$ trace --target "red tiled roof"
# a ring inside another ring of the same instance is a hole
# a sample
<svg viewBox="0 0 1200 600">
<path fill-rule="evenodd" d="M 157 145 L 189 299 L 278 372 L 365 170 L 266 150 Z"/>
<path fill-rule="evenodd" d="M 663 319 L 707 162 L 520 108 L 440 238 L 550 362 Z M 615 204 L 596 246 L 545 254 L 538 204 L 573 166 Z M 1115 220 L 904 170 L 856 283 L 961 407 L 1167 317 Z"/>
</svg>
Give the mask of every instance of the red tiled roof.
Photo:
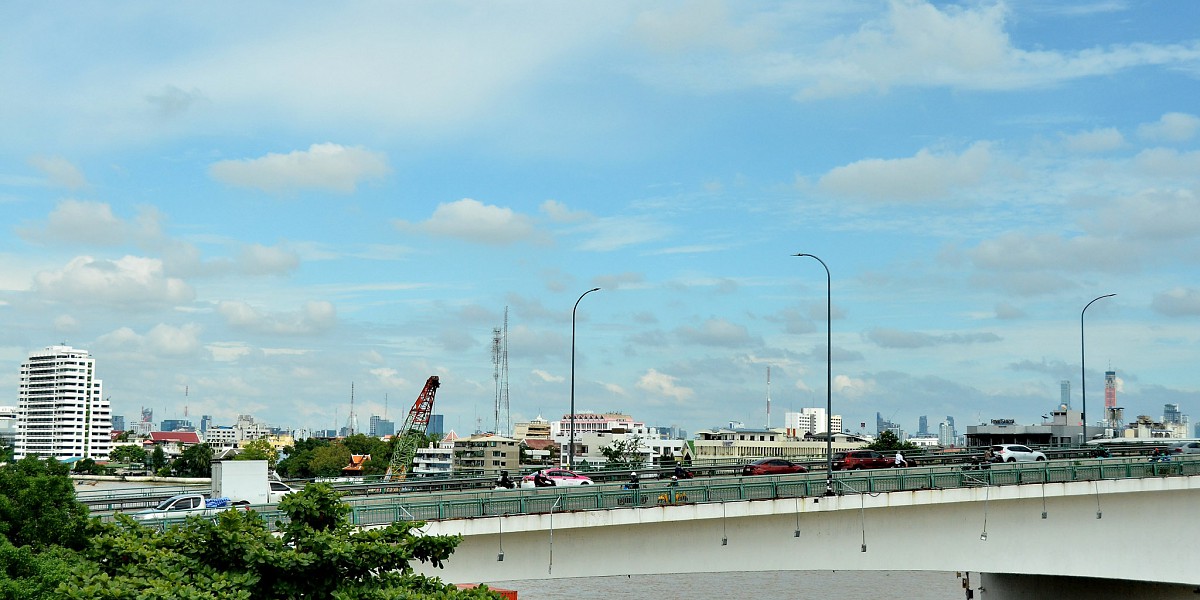
<svg viewBox="0 0 1200 600">
<path fill-rule="evenodd" d="M 149 441 L 153 443 L 164 442 L 175 442 L 185 444 L 199 444 L 200 440 L 198 434 L 194 432 L 171 431 L 173 432 L 151 432 Z"/>
<path fill-rule="evenodd" d="M 557 444 L 553 439 L 531 438 L 527 438 L 521 441 L 530 449 L 535 450 L 542 450 L 555 447 Z"/>
</svg>

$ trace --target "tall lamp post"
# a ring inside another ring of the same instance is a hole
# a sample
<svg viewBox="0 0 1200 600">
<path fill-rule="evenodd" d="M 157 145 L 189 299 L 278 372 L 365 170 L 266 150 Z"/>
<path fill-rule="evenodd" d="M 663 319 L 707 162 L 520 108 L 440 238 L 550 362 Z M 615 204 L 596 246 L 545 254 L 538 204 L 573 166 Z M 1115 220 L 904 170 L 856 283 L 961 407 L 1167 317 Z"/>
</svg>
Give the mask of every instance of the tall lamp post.
<svg viewBox="0 0 1200 600">
<path fill-rule="evenodd" d="M 827 265 L 817 256 L 805 253 L 801 253 L 793 255 L 799 257 L 810 257 L 817 260 L 826 270 L 827 278 L 827 425 L 826 429 L 827 445 L 827 486 L 825 495 L 830 496 L 834 495 L 832 480 L 832 424 L 831 391 L 832 377 L 831 354 L 831 276 Z"/>
<path fill-rule="evenodd" d="M 597 287 L 589 290 L 580 295 L 575 304 L 572 311 L 571 361 L 570 407 L 570 426 L 568 456 L 568 469 L 574 469 L 574 460 L 575 422 L 576 421 L 575 408 L 575 331 L 576 311 L 579 304 L 583 297 L 590 293 L 601 290 Z"/>
<path fill-rule="evenodd" d="M 1081 443 L 1086 445 L 1087 441 L 1086 393 L 1086 378 L 1085 361 L 1084 338 L 1084 315 L 1093 302 L 1116 295 L 1115 293 L 1100 296 L 1095 298 L 1086 305 L 1081 312 L 1080 322 L 1081 352 L 1081 382 L 1082 404 L 1081 421 L 1082 419 L 1082 438 Z"/>
</svg>

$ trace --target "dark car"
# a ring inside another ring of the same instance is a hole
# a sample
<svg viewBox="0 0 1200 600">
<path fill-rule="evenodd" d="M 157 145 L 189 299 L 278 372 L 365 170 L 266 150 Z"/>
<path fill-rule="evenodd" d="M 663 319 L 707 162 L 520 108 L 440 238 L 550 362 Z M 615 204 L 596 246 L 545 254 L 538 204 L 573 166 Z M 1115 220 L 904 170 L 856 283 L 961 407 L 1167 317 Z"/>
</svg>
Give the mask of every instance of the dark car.
<svg viewBox="0 0 1200 600">
<path fill-rule="evenodd" d="M 742 470 L 742 475 L 771 475 L 797 473 L 802 473 L 807 472 L 807 468 L 803 466 L 784 459 L 772 458 L 767 458 L 754 461 L 744 466 Z"/>
<path fill-rule="evenodd" d="M 874 468 L 887 468 L 896 466 L 894 456 L 887 456 L 877 451 L 869 450 L 854 450 L 852 451 L 838 452 L 833 455 L 832 466 L 834 470 L 852 470 Z"/>
</svg>

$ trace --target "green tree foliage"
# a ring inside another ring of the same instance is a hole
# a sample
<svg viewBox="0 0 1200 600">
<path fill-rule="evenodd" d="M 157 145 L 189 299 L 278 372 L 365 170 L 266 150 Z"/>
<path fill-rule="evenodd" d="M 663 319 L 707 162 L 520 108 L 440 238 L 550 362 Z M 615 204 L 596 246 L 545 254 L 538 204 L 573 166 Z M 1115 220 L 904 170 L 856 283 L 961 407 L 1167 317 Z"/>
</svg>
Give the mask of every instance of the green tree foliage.
<svg viewBox="0 0 1200 600">
<path fill-rule="evenodd" d="M 606 468 L 613 469 L 635 469 L 642 468 L 644 461 L 644 456 L 639 450 L 641 443 L 640 437 L 634 436 L 626 439 L 615 440 L 606 447 L 601 448 L 601 452 L 606 460 Z"/>
<path fill-rule="evenodd" d="M 351 451 L 342 444 L 330 444 L 313 452 L 309 467 L 315 477 L 335 477 L 340 475 L 342 469 L 350 463 Z"/>
<path fill-rule="evenodd" d="M 214 453 L 210 445 L 206 443 L 189 446 L 171 463 L 171 469 L 173 474 L 180 477 L 209 477 L 211 473 L 211 465 Z"/>
<path fill-rule="evenodd" d="M 875 441 L 867 446 L 867 448 L 882 452 L 909 451 L 916 450 L 919 448 L 910 442 L 906 441 L 901 442 L 896 434 L 889 430 L 882 431 Z"/>
<path fill-rule="evenodd" d="M 68 476 L 67 466 L 53 459 L 43 460 L 35 456 L 29 456 L 19 461 L 0 468 L 0 533 L 15 546 L 29 546 L 35 550 L 56 546 L 72 549 L 83 549 L 92 529 L 87 508 L 75 500 L 73 485 Z"/>
<path fill-rule="evenodd" d="M 167 467 L 168 460 L 161 445 L 156 445 L 150 455 L 148 467 L 156 473 Z"/>
<path fill-rule="evenodd" d="M 286 457 L 279 461 L 276 470 L 283 477 L 291 479 L 310 479 L 317 476 L 310 466 L 315 451 L 319 448 L 327 447 L 331 444 L 328 440 L 317 438 L 309 438 L 295 442 L 293 446 L 285 448 Z"/>
<path fill-rule="evenodd" d="M 267 460 L 269 469 L 275 469 L 279 453 L 266 439 L 259 439 L 248 442 L 240 448 L 238 454 L 234 456 L 234 460 Z"/>
<path fill-rule="evenodd" d="M 95 460 L 89 457 L 85 457 L 75 463 L 72 469 L 76 474 L 103 475 L 109 473 L 109 469 L 96 463 Z"/>
<path fill-rule="evenodd" d="M 400 522 L 379 530 L 355 531 L 347 518 L 350 508 L 339 500 L 337 492 L 326 484 L 312 484 L 287 497 L 278 506 L 288 517 L 280 526 L 282 536 L 273 535 L 255 512 L 225 511 L 214 521 L 196 517 L 163 532 L 145 528 L 122 516 L 106 535 L 99 536 L 85 555 L 92 561 L 56 590 L 62 597 L 78 600 L 116 600 L 125 598 L 219 600 L 286 599 L 382 600 L 387 599 L 477 599 L 498 597 L 485 588 L 461 591 L 438 580 L 413 573 L 414 560 L 441 567 L 462 539 L 456 536 L 422 536 L 412 533 L 424 523 Z"/>
<path fill-rule="evenodd" d="M 109 455 L 112 462 L 122 463 L 145 464 L 147 458 L 147 454 L 144 448 L 139 445 L 121 445 L 113 448 Z"/>
</svg>

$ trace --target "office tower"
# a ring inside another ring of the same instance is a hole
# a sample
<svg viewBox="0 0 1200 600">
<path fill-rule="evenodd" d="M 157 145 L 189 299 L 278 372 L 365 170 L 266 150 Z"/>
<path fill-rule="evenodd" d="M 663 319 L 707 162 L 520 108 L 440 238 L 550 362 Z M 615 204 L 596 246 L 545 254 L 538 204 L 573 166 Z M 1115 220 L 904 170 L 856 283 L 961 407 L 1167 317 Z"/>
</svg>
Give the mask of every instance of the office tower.
<svg viewBox="0 0 1200 600">
<path fill-rule="evenodd" d="M 928 435 L 928 419 L 926 415 L 921 415 L 919 418 L 918 430 L 918 434 L 923 436 Z"/>
<path fill-rule="evenodd" d="M 1069 380 L 1061 380 L 1060 385 L 1060 408 L 1064 410 L 1070 410 L 1071 406 L 1071 385 Z"/>
<path fill-rule="evenodd" d="M 112 419 L 109 402 L 102 396 L 102 381 L 96 377 L 95 361 L 87 351 L 61 345 L 33 352 L 21 366 L 18 400 L 16 441 L 14 447 L 14 458 L 19 460 L 31 454 L 63 460 L 73 458 L 91 458 L 95 460 L 107 460 L 111 446 Z"/>
<path fill-rule="evenodd" d="M 112 415 L 112 430 L 117 432 L 121 432 L 125 431 L 125 425 L 124 416 Z"/>
<path fill-rule="evenodd" d="M 444 416 L 440 414 L 431 414 L 427 429 L 427 433 L 431 435 L 442 435 L 445 433 L 443 424 Z"/>
<path fill-rule="evenodd" d="M 1162 420 L 1164 424 L 1174 424 L 1183 422 L 1179 404 L 1175 403 L 1169 403 L 1164 405 Z"/>
</svg>

